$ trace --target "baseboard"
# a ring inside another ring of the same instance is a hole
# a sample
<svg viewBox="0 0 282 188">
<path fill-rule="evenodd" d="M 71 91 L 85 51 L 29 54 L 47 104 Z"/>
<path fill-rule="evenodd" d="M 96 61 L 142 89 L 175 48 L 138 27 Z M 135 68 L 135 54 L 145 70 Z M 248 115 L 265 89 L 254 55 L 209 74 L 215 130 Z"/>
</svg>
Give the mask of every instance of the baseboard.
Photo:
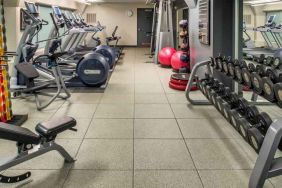
<svg viewBox="0 0 282 188">
<path fill-rule="evenodd" d="M 126 48 L 135 47 L 139 47 L 136 45 L 118 45 L 118 47 L 122 47 L 125 48 L 128 47 Z"/>
</svg>

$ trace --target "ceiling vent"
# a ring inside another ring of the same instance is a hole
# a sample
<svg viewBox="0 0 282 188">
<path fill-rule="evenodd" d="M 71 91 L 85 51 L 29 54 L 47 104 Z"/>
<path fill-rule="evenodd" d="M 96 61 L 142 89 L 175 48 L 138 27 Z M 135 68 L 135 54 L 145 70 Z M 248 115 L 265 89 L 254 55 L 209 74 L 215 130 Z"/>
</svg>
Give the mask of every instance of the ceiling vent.
<svg viewBox="0 0 282 188">
<path fill-rule="evenodd" d="M 96 14 L 94 13 L 87 13 L 86 16 L 86 22 L 89 23 L 96 23 Z"/>
<path fill-rule="evenodd" d="M 249 15 L 245 15 L 243 16 L 243 20 L 244 20 L 246 25 L 248 25 L 252 24 L 252 16 L 248 14 Z"/>
</svg>

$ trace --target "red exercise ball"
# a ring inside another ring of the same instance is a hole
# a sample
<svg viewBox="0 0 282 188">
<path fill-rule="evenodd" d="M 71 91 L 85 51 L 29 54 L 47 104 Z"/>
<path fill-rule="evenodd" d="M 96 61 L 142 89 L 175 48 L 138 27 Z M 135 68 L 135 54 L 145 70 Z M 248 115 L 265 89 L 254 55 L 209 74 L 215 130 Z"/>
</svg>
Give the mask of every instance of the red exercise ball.
<svg viewBox="0 0 282 188">
<path fill-rule="evenodd" d="M 171 65 L 174 70 L 178 70 L 184 67 L 187 67 L 189 62 L 182 61 L 182 60 L 181 56 L 186 53 L 182 51 L 176 51 L 178 52 L 174 53 L 171 59 Z"/>
<path fill-rule="evenodd" d="M 166 47 L 164 48 L 160 51 L 158 55 L 158 59 L 161 64 L 165 66 L 171 66 L 171 58 L 176 51 L 174 48 L 170 47 Z"/>
</svg>

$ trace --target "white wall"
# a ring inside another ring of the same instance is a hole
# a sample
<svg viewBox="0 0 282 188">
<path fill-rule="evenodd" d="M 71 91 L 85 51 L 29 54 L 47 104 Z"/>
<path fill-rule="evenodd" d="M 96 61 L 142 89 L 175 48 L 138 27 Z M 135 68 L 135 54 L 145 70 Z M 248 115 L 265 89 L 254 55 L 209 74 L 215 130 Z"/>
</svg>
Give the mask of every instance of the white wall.
<svg viewBox="0 0 282 188">
<path fill-rule="evenodd" d="M 264 9 L 264 11 L 282 11 L 282 2 L 280 3 L 274 4 L 265 6 Z"/>
<path fill-rule="evenodd" d="M 85 14 L 90 13 L 96 13 L 97 22 L 98 21 L 100 21 L 102 25 L 106 26 L 106 30 L 104 36 L 101 36 L 105 39 L 106 35 L 110 36 L 115 26 L 119 26 L 118 30 L 117 35 L 121 36 L 122 38 L 119 44 L 122 45 L 128 45 L 133 46 L 137 45 L 137 8 L 147 8 L 149 7 L 145 5 L 145 3 L 140 4 L 136 3 L 117 3 L 113 4 L 103 4 L 97 5 L 99 4 L 88 6 L 86 9 Z M 126 15 L 126 10 L 131 10 L 135 13 L 134 14 L 131 18 Z"/>
<path fill-rule="evenodd" d="M 246 25 L 246 27 L 254 28 L 256 24 L 255 15 L 251 7 L 252 6 L 244 5 L 244 15 L 251 15 L 251 23 Z M 250 36 L 252 40 L 256 40 L 256 32 L 251 31 L 247 31 L 247 32 Z M 246 37 L 244 34 L 244 38 L 246 39 Z"/>
<path fill-rule="evenodd" d="M 74 9 L 77 9 L 77 5 L 78 5 L 76 1 L 74 0 L 27 0 L 30 2 L 42 3 L 50 5 L 56 5 L 62 7 Z M 25 0 L 20 0 L 19 2 L 19 6 L 22 7 L 26 6 L 24 4 Z"/>
<path fill-rule="evenodd" d="M 16 50 L 18 43 L 18 35 L 20 31 L 20 8 L 18 7 L 9 7 L 5 8 L 5 13 L 6 25 L 7 33 L 6 31 L 7 37 L 7 43 L 8 51 L 16 51 Z"/>
</svg>

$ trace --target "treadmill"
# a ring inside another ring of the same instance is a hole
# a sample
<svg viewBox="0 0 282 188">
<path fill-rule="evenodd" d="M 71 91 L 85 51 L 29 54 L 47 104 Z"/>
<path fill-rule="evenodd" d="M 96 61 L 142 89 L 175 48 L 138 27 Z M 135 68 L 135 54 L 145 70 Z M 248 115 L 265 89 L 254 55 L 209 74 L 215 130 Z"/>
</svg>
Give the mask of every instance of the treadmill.
<svg viewBox="0 0 282 188">
<path fill-rule="evenodd" d="M 270 15 L 268 19 L 266 24 L 263 26 L 262 26 L 255 28 L 247 28 L 246 26 L 246 30 L 254 31 L 256 32 L 260 32 L 264 39 L 267 45 L 266 47 L 245 48 L 243 48 L 243 52 L 244 56 L 248 59 L 250 59 L 259 58 L 263 53 L 266 57 L 271 56 L 272 58 L 275 52 L 276 52 L 277 48 L 280 48 L 279 42 L 277 40 L 275 36 L 272 31 L 273 27 L 275 27 L 275 22 L 276 15 Z M 275 45 L 273 43 L 274 41 Z"/>
<path fill-rule="evenodd" d="M 74 22 L 75 26 L 80 28 L 84 30 L 84 32 L 78 34 L 74 41 L 70 47 L 71 50 L 78 52 L 93 51 L 96 46 L 95 47 L 83 45 L 85 39 L 89 33 L 96 35 L 100 30 L 101 32 L 100 27 L 89 25 L 83 21 L 83 18 L 74 13 L 70 13 L 69 15 L 72 20 L 74 20 Z"/>
<path fill-rule="evenodd" d="M 280 48 L 282 48 L 282 22 L 280 25 L 276 26 L 273 28 L 271 30 L 274 36 L 277 41 L 278 45 L 279 43 Z"/>
</svg>

